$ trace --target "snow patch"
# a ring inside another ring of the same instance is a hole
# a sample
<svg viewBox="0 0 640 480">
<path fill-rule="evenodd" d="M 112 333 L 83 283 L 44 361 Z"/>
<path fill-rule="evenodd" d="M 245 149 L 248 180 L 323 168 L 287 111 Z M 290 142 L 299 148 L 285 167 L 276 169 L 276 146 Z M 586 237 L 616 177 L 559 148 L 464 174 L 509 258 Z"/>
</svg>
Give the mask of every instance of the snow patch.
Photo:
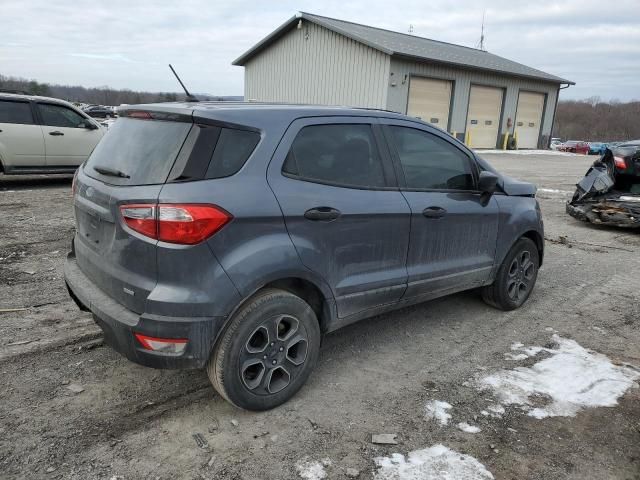
<svg viewBox="0 0 640 480">
<path fill-rule="evenodd" d="M 323 459 L 322 462 L 316 461 L 300 460 L 296 465 L 296 470 L 300 478 L 307 480 L 320 480 L 325 479 L 327 475 L 324 467 L 331 465 L 331 461 L 328 459 Z"/>
<path fill-rule="evenodd" d="M 437 400 L 433 400 L 428 402 L 425 406 L 425 415 L 428 419 L 432 419 L 437 421 L 443 426 L 447 425 L 450 419 L 451 419 L 451 415 L 447 411 L 453 407 L 449 403 L 442 401 Z"/>
<path fill-rule="evenodd" d="M 586 349 L 573 340 L 562 338 L 555 333 L 552 338 L 559 347 L 552 349 L 537 347 L 529 347 L 526 352 L 537 352 L 544 351 L 552 355 L 529 367 L 518 367 L 512 370 L 502 370 L 480 379 L 477 386 L 482 390 L 491 388 L 504 406 L 514 404 L 523 406 L 528 415 L 538 418 L 558 416 L 574 416 L 582 409 L 590 407 L 616 406 L 618 398 L 630 388 L 638 385 L 634 382 L 640 377 L 640 371 L 627 367 L 614 365 L 606 356 Z M 533 408 L 529 399 L 533 395 L 549 399 L 546 406 Z M 523 349 L 519 346 L 514 349 L 515 343 L 511 350 Z"/>
<path fill-rule="evenodd" d="M 466 433 L 471 433 L 473 434 L 481 432 L 481 430 L 479 427 L 471 425 L 465 422 L 460 422 L 462 423 L 458 423 L 457 428 Z"/>
<path fill-rule="evenodd" d="M 409 452 L 406 458 L 403 454 L 395 453 L 388 457 L 378 457 L 374 459 L 378 469 L 374 476 L 374 480 L 419 480 L 423 479 L 438 480 L 490 480 L 495 478 L 478 460 L 471 456 L 459 453 L 440 444 L 428 448 Z"/>
<path fill-rule="evenodd" d="M 565 195 L 569 195 L 573 193 L 569 191 L 556 189 L 542 188 L 537 188 L 538 193 L 539 192 L 548 193 Z"/>
<path fill-rule="evenodd" d="M 530 347 L 526 347 L 521 343 L 513 343 L 510 348 L 513 352 L 506 352 L 504 355 L 506 360 L 511 360 L 516 361 L 523 360 L 536 355 L 544 349 L 541 347 L 536 347 L 534 346 Z M 519 351 L 521 353 L 511 353 Z"/>
<path fill-rule="evenodd" d="M 507 360 L 517 361 L 527 359 L 529 356 L 525 353 L 515 354 L 507 352 L 504 355 Z"/>
</svg>

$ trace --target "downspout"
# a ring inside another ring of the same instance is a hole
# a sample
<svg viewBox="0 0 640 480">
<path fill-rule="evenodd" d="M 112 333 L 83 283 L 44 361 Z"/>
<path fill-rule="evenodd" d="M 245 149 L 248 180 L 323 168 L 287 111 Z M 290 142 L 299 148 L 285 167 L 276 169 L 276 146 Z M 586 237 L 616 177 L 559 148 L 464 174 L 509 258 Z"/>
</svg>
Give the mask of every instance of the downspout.
<svg viewBox="0 0 640 480">
<path fill-rule="evenodd" d="M 571 84 L 566 84 L 563 88 L 560 83 L 557 90 L 555 105 L 552 120 L 551 128 L 547 146 L 547 149 L 551 148 L 550 147 L 551 139 L 553 136 L 553 130 L 556 116 L 560 90 L 568 88 Z"/>
</svg>

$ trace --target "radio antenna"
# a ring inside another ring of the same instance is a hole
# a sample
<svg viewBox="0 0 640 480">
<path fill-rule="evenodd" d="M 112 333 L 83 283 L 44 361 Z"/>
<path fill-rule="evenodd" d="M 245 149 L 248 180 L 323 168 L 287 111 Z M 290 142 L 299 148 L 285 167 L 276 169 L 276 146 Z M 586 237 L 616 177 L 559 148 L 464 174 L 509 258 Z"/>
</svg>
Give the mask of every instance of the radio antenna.
<svg viewBox="0 0 640 480">
<path fill-rule="evenodd" d="M 485 50 L 484 45 L 485 36 L 484 35 L 484 31 L 485 17 L 486 11 L 487 10 L 483 11 L 483 16 L 482 20 L 481 33 L 480 40 L 478 46 L 479 49 L 484 51 Z"/>
<path fill-rule="evenodd" d="M 186 95 L 186 101 L 191 102 L 197 102 L 199 101 L 195 96 L 191 95 L 170 63 L 169 66 L 171 70 L 180 84 Z"/>
</svg>

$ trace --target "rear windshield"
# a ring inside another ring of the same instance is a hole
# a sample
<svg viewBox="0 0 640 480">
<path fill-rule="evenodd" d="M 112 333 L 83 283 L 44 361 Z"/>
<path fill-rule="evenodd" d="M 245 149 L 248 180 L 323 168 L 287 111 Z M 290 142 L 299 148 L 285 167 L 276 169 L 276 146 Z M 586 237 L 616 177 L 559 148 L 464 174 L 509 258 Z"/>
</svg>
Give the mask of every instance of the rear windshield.
<svg viewBox="0 0 640 480">
<path fill-rule="evenodd" d="M 180 122 L 119 118 L 109 129 L 89 158 L 84 170 L 88 175 L 108 183 L 118 185 L 144 185 L 165 183 L 176 158 L 193 124 L 189 122 Z"/>
</svg>

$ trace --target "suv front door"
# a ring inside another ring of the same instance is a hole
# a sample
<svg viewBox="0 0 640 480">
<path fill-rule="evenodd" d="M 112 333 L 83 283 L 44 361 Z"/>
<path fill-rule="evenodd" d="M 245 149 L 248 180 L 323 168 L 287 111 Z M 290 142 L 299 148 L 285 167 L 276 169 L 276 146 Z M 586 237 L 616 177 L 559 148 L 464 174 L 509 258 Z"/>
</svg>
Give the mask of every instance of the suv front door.
<svg viewBox="0 0 640 480">
<path fill-rule="evenodd" d="M 411 229 L 410 248 L 407 261 L 408 285 L 404 299 L 419 297 L 426 299 L 479 286 L 488 280 L 494 263 L 499 219 L 497 201 L 492 197 L 483 196 L 476 188 L 478 166 L 470 153 L 464 150 L 445 134 L 421 124 L 405 121 L 385 120 L 384 131 L 391 148 L 401 189 L 411 208 Z"/>
<path fill-rule="evenodd" d="M 304 265 L 322 277 L 331 287 L 335 297 L 339 317 L 344 318 L 375 307 L 398 302 L 405 290 L 407 277 L 406 260 L 409 240 L 410 212 L 406 201 L 397 188 L 393 168 L 387 153 L 378 147 L 382 137 L 375 120 L 361 117 L 323 117 L 296 120 L 289 127 L 273 157 L 268 170 L 268 181 L 280 204 L 289 234 Z"/>
<path fill-rule="evenodd" d="M 71 109 L 62 105 L 47 103 L 38 103 L 37 105 L 42 124 L 46 148 L 46 163 L 48 167 L 76 167 L 86 160 L 104 133 L 100 128 L 91 129 L 86 127 L 90 120 Z"/>
<path fill-rule="evenodd" d="M 34 120 L 31 103 L 27 101 L 0 99 L 0 165 L 8 171 L 14 168 L 28 167 L 35 168 L 45 166 L 45 146 L 42 129 Z"/>
</svg>

